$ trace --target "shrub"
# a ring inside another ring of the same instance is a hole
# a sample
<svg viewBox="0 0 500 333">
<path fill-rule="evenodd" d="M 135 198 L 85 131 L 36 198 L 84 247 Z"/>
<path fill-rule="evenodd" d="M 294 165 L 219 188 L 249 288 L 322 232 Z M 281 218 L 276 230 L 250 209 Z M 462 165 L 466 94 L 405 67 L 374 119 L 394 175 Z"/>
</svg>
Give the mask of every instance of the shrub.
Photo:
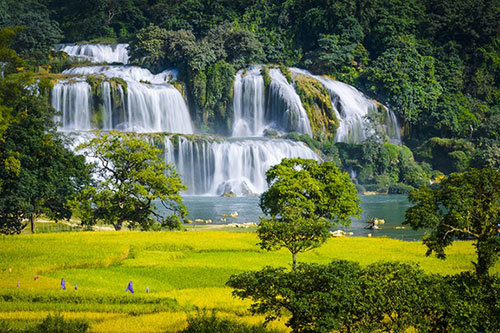
<svg viewBox="0 0 500 333">
<path fill-rule="evenodd" d="M 236 333 L 271 332 L 263 327 L 258 325 L 250 325 L 228 319 L 219 318 L 213 310 L 210 314 L 205 311 L 201 311 L 195 316 L 189 316 L 187 320 L 188 322 L 188 327 L 181 332 L 188 333 L 220 333 L 218 332 Z"/>
<path fill-rule="evenodd" d="M 75 333 L 86 332 L 89 328 L 89 323 L 83 320 L 65 320 L 63 316 L 59 314 L 55 314 L 53 317 L 50 313 L 43 321 L 43 322 L 36 326 L 35 327 L 32 332 L 39 333 L 57 333 L 70 332 Z"/>
<path fill-rule="evenodd" d="M 397 183 L 389 186 L 388 193 L 391 194 L 406 194 L 410 193 L 413 189 L 413 187 L 412 186 L 401 183 Z"/>
</svg>

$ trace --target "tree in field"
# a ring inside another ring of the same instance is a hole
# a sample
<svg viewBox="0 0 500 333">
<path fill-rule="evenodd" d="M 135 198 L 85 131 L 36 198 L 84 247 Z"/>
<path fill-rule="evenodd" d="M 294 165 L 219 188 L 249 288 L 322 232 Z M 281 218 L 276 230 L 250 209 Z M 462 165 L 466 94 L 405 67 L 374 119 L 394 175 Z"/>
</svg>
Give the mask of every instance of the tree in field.
<svg viewBox="0 0 500 333">
<path fill-rule="evenodd" d="M 11 76 L 0 80 L 0 109 L 11 121 L 7 123 L 5 130 L 0 132 L 0 232 L 7 234 L 19 233 L 30 223 L 31 231 L 35 233 L 35 223 L 37 216 L 44 214 L 53 219 L 68 219 L 73 215 L 68 203 L 82 187 L 91 180 L 83 156 L 77 156 L 67 148 L 62 137 L 55 132 L 55 125 L 53 121 L 55 111 L 44 99 L 28 88 L 31 81 L 23 80 L 24 76 L 17 77 Z"/>
<path fill-rule="evenodd" d="M 260 205 L 264 213 L 270 216 L 270 218 L 261 218 L 258 229 L 259 245 L 266 250 L 275 250 L 283 247 L 288 249 L 292 254 L 294 270 L 297 262 L 296 257 L 299 252 L 304 252 L 320 246 L 324 243 L 329 235 L 329 228 L 333 225 L 340 224 L 346 226 L 350 224 L 350 216 L 356 216 L 360 214 L 359 202 L 356 189 L 347 174 L 340 171 L 333 162 L 327 162 L 319 163 L 313 160 L 295 158 L 291 159 L 283 159 L 281 163 L 271 168 L 266 175 L 266 179 L 270 187 L 260 198 Z"/>
<path fill-rule="evenodd" d="M 485 277 L 489 274 L 489 270 L 495 263 L 500 252 L 500 238 L 499 234 L 500 224 L 500 171 L 493 169 L 474 169 L 461 173 L 453 173 L 436 188 L 422 187 L 410 193 L 409 200 L 416 205 L 407 210 L 405 224 L 411 225 L 413 229 L 429 228 L 432 232 L 423 239 L 428 248 L 428 255 L 435 252 L 439 258 L 445 259 L 445 248 L 453 243 L 457 239 L 471 239 L 475 241 L 477 260 L 474 264 L 478 277 Z"/>
<path fill-rule="evenodd" d="M 125 221 L 129 229 L 139 228 L 144 231 L 150 229 L 156 224 L 175 229 L 186 216 L 186 209 L 182 203 L 182 199 L 179 193 L 186 188 L 171 165 L 164 163 L 160 156 L 161 151 L 137 136 L 120 133 L 112 132 L 108 134 L 101 134 L 78 148 L 85 151 L 96 161 L 94 166 L 95 180 L 95 186 L 90 186 L 83 189 L 74 204 L 81 214 L 82 224 L 89 226 L 101 222 L 113 225 L 116 230 L 121 230 Z M 161 205 L 162 210 L 171 211 L 172 215 L 161 214 L 156 208 L 155 201 Z"/>
<path fill-rule="evenodd" d="M 359 277 L 362 272 L 359 264 L 343 260 L 336 260 L 327 265 L 310 264 L 300 263 L 294 271 L 288 271 L 284 268 L 274 268 L 268 266 L 259 271 L 243 273 L 231 276 L 226 285 L 234 288 L 233 295 L 242 299 L 249 299 L 254 302 L 251 306 L 250 311 L 255 314 L 266 314 L 265 324 L 281 317 L 286 309 L 292 315 L 285 325 L 291 327 L 293 332 L 317 332 L 344 331 L 346 327 L 351 327 L 363 313 L 359 313 L 361 293 Z"/>
</svg>

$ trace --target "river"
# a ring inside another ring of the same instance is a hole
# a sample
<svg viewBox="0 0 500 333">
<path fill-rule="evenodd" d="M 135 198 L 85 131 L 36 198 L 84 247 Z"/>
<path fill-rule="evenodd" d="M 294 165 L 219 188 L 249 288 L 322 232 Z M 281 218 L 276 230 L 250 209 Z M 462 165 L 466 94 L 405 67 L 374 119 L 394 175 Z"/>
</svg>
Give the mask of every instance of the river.
<svg viewBox="0 0 500 333">
<path fill-rule="evenodd" d="M 334 228 L 334 230 L 341 229 L 345 231 L 352 231 L 355 236 L 361 236 L 365 237 L 370 234 L 374 237 L 380 237 L 382 236 L 406 240 L 420 240 L 425 231 L 414 231 L 410 228 L 401 224 L 404 220 L 405 211 L 411 206 L 406 195 L 360 195 L 361 203 L 362 213 L 360 218 L 352 218 L 352 222 L 350 226 L 346 228 Z M 259 222 L 259 217 L 264 215 L 259 206 L 259 197 L 240 197 L 232 198 L 208 196 L 184 196 L 183 201 L 187 207 L 189 212 L 189 219 L 193 220 L 197 219 L 212 220 L 213 224 L 243 223 L 250 222 Z M 364 229 L 367 225 L 366 221 L 372 217 L 376 217 L 385 220 L 385 224 L 379 224 L 380 230 L 370 230 Z M 223 217 L 223 214 L 228 214 L 238 212 L 238 217 Z M 225 222 L 220 220 L 226 218 Z"/>
</svg>

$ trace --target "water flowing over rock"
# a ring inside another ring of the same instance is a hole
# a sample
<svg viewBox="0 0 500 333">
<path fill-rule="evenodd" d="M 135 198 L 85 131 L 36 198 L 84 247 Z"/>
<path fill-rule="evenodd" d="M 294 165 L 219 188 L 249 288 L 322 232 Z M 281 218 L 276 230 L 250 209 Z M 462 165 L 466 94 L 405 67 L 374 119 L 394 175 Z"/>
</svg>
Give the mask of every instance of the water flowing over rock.
<svg viewBox="0 0 500 333">
<path fill-rule="evenodd" d="M 399 144 L 401 141 L 400 128 L 396 117 L 393 111 L 382 105 L 378 108 L 376 103 L 370 99 L 358 90 L 351 86 L 341 82 L 322 76 L 313 75 L 307 71 L 301 69 L 293 68 L 290 70 L 295 74 L 302 74 L 313 78 L 320 82 L 329 92 L 336 115 L 339 120 L 339 126 L 337 130 L 335 138 L 336 142 L 361 143 L 370 136 L 375 134 L 374 126 L 380 126 L 382 130 L 391 142 Z M 371 112 L 376 118 L 373 124 L 368 118 Z M 379 114 L 381 110 L 383 114 Z"/>
<path fill-rule="evenodd" d="M 234 88 L 234 100 L 233 104 L 235 119 L 233 125 L 233 130 L 232 135 L 235 137 L 240 137 L 263 136 L 265 129 L 273 129 L 282 132 L 297 132 L 312 135 L 311 127 L 305 110 L 294 88 L 286 79 L 279 69 L 275 68 L 268 71 L 271 78 L 267 91 L 261 73 L 261 66 L 253 66 L 244 71 L 239 71 L 235 79 Z"/>
<path fill-rule="evenodd" d="M 295 132 L 312 135 L 311 126 L 306 112 L 294 87 L 277 67 L 269 69 L 267 87 L 262 74 L 262 66 L 253 66 L 236 74 L 234 86 L 234 119 L 231 138 L 186 135 L 194 132 L 189 111 L 183 96 L 170 82 L 177 79 L 177 71 L 169 70 L 154 74 L 143 67 L 116 65 L 77 67 L 64 71 L 64 80 L 56 83 L 51 92 L 51 103 L 59 112 L 60 130 L 76 138 L 76 142 L 82 142 L 94 135 L 90 130 L 114 130 L 141 133 L 153 143 L 164 149 L 165 161 L 173 164 L 188 187 L 187 194 L 220 195 L 227 193 L 239 195 L 258 195 L 267 189 L 265 174 L 270 167 L 279 163 L 284 158 L 300 157 L 320 160 L 319 156 L 302 142 L 263 137 L 266 130 L 271 129 L 280 133 Z M 381 124 L 385 133 L 394 140 L 399 140 L 399 130 L 395 116 L 389 109 L 379 107 L 372 101 L 351 86 L 297 69 L 292 69 L 293 73 L 302 73 L 319 81 L 329 92 L 340 126 L 336 134 L 336 141 L 359 143 L 375 132 L 366 117 L 372 111 L 385 110 Z M 63 45 L 59 48 L 73 56 L 80 57 L 96 62 L 127 63 L 128 59 L 126 44 L 108 45 L 91 44 L 87 45 Z M 146 133 L 164 133 L 159 135 Z"/>
<path fill-rule="evenodd" d="M 234 122 L 232 135 L 235 137 L 241 137 L 262 136 L 267 126 L 265 118 L 265 90 L 264 81 L 260 73 L 260 67 L 256 66 L 248 69 L 246 71 L 240 70 L 235 77 L 233 105 L 235 121 Z"/>
<path fill-rule="evenodd" d="M 182 95 L 169 81 L 177 76 L 175 71 L 167 71 L 154 75 L 146 69 L 130 66 L 91 66 L 89 67 L 76 67 L 62 72 L 67 75 L 75 75 L 75 77 L 56 84 L 52 91 L 52 104 L 57 110 L 62 112 L 61 125 L 61 131 L 88 130 L 116 130 L 145 133 L 154 132 L 164 132 L 189 134 L 193 132 L 189 111 Z M 89 77 L 102 81 L 99 85 L 99 93 L 92 95 L 92 88 L 87 81 Z M 110 84 L 115 77 L 124 81 L 115 81 L 113 88 Z M 121 86 L 121 82 L 125 82 L 125 86 Z"/>
<path fill-rule="evenodd" d="M 128 52 L 128 44 L 60 44 L 55 49 L 59 51 L 63 51 L 69 55 L 69 56 L 78 58 L 82 60 L 87 60 L 96 63 L 118 63 L 127 64 L 129 59 Z"/>
<path fill-rule="evenodd" d="M 299 157 L 320 160 L 317 154 L 301 142 L 279 139 L 234 139 L 218 140 L 202 138 L 191 139 L 181 136 L 165 137 L 165 161 L 173 164 L 181 175 L 182 179 L 188 187 L 187 194 L 223 195 L 221 194 L 232 192 L 238 195 L 258 195 L 267 189 L 267 184 L 265 180 L 265 173 L 272 166 L 281 162 L 282 158 Z"/>
</svg>

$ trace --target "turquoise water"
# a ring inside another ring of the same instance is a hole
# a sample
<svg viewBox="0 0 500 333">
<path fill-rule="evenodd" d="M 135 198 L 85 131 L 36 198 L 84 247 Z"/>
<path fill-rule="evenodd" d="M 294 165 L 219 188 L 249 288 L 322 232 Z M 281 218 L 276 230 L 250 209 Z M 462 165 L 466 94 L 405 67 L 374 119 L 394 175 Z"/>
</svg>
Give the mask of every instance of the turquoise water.
<svg viewBox="0 0 500 333">
<path fill-rule="evenodd" d="M 424 233 L 423 231 L 416 232 L 401 224 L 404 220 L 405 211 L 411 206 L 406 195 L 371 195 L 369 196 L 361 195 L 361 207 L 363 211 L 361 218 L 353 218 L 350 227 L 346 228 L 333 228 L 354 232 L 354 236 L 366 236 L 371 233 L 373 237 L 383 236 L 400 239 L 409 240 L 416 240 L 420 239 Z M 259 206 L 259 198 L 255 197 L 239 197 L 233 198 L 202 196 L 186 196 L 182 199 L 189 212 L 189 219 L 193 220 L 197 219 L 212 220 L 214 224 L 257 222 L 263 214 Z M 367 225 L 366 221 L 372 217 L 375 217 L 386 220 L 386 223 L 379 226 L 380 230 L 370 230 L 364 229 Z M 239 216 L 235 218 L 227 217 L 225 222 L 220 219 L 224 219 L 223 214 L 227 214 L 237 212 Z M 402 227 L 407 229 L 398 229 Z"/>
</svg>

